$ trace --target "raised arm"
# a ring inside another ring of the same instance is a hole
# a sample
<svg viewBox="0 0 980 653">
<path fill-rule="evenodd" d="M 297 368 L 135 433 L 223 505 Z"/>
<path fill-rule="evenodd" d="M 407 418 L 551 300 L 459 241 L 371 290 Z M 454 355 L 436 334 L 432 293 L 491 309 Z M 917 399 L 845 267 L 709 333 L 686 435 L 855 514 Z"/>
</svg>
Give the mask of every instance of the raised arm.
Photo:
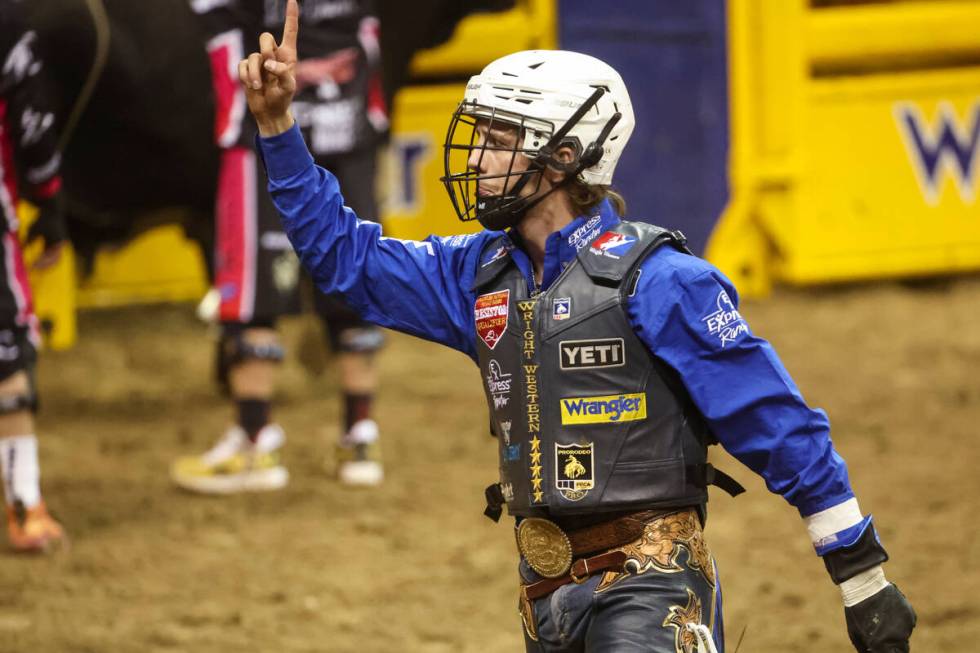
<svg viewBox="0 0 980 653">
<path fill-rule="evenodd" d="M 239 78 L 245 90 L 247 103 L 258 125 L 260 136 L 268 137 L 280 134 L 288 130 L 294 123 L 289 107 L 296 90 L 295 70 L 297 59 L 296 43 L 299 26 L 299 8 L 296 0 L 288 0 L 285 19 L 281 41 L 277 44 L 274 36 L 267 32 L 261 33 L 259 41 L 260 51 L 251 53 L 239 63 Z"/>
<path fill-rule="evenodd" d="M 259 147 L 265 161 L 272 198 L 281 215 L 285 231 L 303 263 L 323 292 L 343 294 L 349 305 L 366 320 L 450 346 L 471 356 L 475 356 L 472 323 L 473 297 L 469 290 L 481 245 L 490 234 L 448 239 L 430 238 L 425 241 L 405 241 L 382 237 L 380 225 L 360 221 L 345 204 L 335 176 L 315 165 L 288 109 L 295 90 L 296 40 L 299 27 L 299 11 L 295 0 L 288 0 L 283 37 L 278 44 L 270 33 L 260 35 L 260 49 L 239 63 L 239 77 L 260 130 Z"/>
</svg>

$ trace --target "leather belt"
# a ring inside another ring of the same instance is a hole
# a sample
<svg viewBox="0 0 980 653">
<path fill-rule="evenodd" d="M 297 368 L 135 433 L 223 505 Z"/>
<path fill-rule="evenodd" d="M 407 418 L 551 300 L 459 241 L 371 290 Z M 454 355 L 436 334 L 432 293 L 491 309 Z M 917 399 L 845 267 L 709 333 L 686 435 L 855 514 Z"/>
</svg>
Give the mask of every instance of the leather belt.
<svg viewBox="0 0 980 653">
<path fill-rule="evenodd" d="M 525 560 L 544 580 L 521 585 L 522 600 L 528 601 L 546 596 L 560 587 L 572 582 L 580 584 L 599 572 L 609 571 L 626 572 L 626 564 L 630 557 L 622 548 L 641 539 L 650 524 L 674 514 L 693 512 L 693 508 L 674 508 L 642 511 L 621 516 L 608 521 L 564 532 L 559 525 L 545 519 L 527 518 L 518 525 L 517 535 L 518 545 Z M 671 539 L 671 534 L 650 534 L 655 539 Z M 583 556 L 597 550 L 605 551 L 591 557 Z"/>
<path fill-rule="evenodd" d="M 537 582 L 521 586 L 521 591 L 525 598 L 532 601 L 548 595 L 560 587 L 573 582 L 580 585 L 597 572 L 610 570 L 623 571 L 628 557 L 625 552 L 616 550 L 588 558 L 580 558 L 574 561 L 566 575 L 555 578 L 546 578 Z"/>
<path fill-rule="evenodd" d="M 671 512 L 663 510 L 649 510 L 629 514 L 596 524 L 566 532 L 558 524 L 543 518 L 524 518 L 517 526 L 515 534 L 519 551 L 534 571 L 546 578 L 562 578 L 567 574 L 574 560 L 599 551 L 605 551 L 631 543 L 641 537 L 648 522 Z"/>
<path fill-rule="evenodd" d="M 574 557 L 580 557 L 597 551 L 601 551 L 625 545 L 636 540 L 642 535 L 647 524 L 657 518 L 677 510 L 650 510 L 633 513 L 608 521 L 571 531 L 567 535 Z"/>
</svg>

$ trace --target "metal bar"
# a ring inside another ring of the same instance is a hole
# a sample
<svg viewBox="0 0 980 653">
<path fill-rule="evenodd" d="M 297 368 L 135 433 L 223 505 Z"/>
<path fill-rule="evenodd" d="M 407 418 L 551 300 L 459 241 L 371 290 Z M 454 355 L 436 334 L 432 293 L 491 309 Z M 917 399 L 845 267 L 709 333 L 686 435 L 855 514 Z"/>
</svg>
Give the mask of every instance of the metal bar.
<svg viewBox="0 0 980 653">
<path fill-rule="evenodd" d="M 980 3 L 954 0 L 920 1 L 839 7 L 810 10 L 805 25 L 805 42 L 812 69 L 818 71 L 851 71 L 867 65 L 879 71 L 890 66 L 904 70 L 916 64 L 931 67 L 946 61 L 953 65 L 980 62 Z"/>
</svg>

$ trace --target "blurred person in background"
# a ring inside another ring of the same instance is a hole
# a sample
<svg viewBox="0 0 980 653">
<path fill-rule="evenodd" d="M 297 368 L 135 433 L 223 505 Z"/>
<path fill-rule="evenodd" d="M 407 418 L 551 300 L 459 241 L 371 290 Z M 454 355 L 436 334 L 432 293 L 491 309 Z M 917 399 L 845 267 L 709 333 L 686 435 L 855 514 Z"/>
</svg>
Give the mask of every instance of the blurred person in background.
<svg viewBox="0 0 980 653">
<path fill-rule="evenodd" d="M 299 263 L 280 224 L 278 213 L 265 192 L 265 174 L 254 150 L 256 129 L 237 78 L 237 62 L 243 57 L 244 43 L 254 43 L 262 30 L 282 24 L 284 3 L 265 0 L 193 0 L 190 5 L 206 28 L 216 106 L 215 138 L 222 151 L 217 195 L 214 285 L 220 299 L 218 314 L 222 329 L 217 353 L 219 377 L 234 402 L 234 422 L 209 452 L 176 460 L 170 475 L 180 487 L 209 494 L 281 488 L 289 479 L 279 455 L 284 439 L 283 429 L 270 418 L 277 366 L 284 355 L 275 323 L 280 315 L 299 311 Z M 308 0 L 301 6 L 307 28 L 298 44 L 296 118 L 318 163 L 333 170 L 344 182 L 350 205 L 362 215 L 378 215 L 374 189 L 377 146 L 389 126 L 380 72 L 379 22 L 371 0 Z M 361 320 L 338 296 L 315 292 L 315 309 L 327 326 L 329 345 L 337 355 L 343 399 L 342 434 L 335 449 L 338 478 L 346 484 L 375 485 L 382 481 L 378 426 L 371 414 L 378 381 L 373 358 L 384 342 L 381 330 Z"/>
<path fill-rule="evenodd" d="M 40 335 L 18 237 L 17 201 L 21 196 L 39 208 L 38 216 L 27 232 L 27 243 L 43 240 L 43 250 L 34 267 L 45 269 L 58 261 L 67 233 L 61 199 L 60 157 L 56 144 L 55 119 L 44 64 L 36 52 L 37 33 L 25 27 L 19 0 L 0 0 L 0 209 L 4 236 L 0 245 L 0 255 L 4 263 L 0 271 L 0 460 L 6 505 L 9 544 L 19 552 L 43 552 L 66 540 L 62 527 L 48 512 L 40 491 L 40 471 L 34 414 L 39 404 L 33 375 Z"/>
<path fill-rule="evenodd" d="M 682 234 L 623 218 L 626 203 L 610 186 L 617 162 L 635 126 L 630 97 L 619 74 L 599 59 L 570 51 L 526 51 L 499 58 L 470 80 L 446 134 L 444 182 L 460 219 L 479 221 L 486 230 L 474 235 L 411 241 L 388 238 L 346 205 L 336 176 L 313 163 L 289 107 L 298 82 L 296 56 L 299 10 L 291 0 L 281 43 L 262 33 L 258 49 L 239 63 L 239 75 L 258 128 L 271 194 L 292 244 L 322 290 L 338 291 L 369 320 L 458 349 L 479 364 L 500 457 L 500 482 L 488 488 L 488 516 L 499 518 L 504 504 L 515 519 L 521 572 L 520 605 L 527 651 L 700 651 L 725 649 L 718 572 L 703 535 L 709 484 L 738 495 L 742 487 L 707 462 L 707 446 L 719 442 L 800 512 L 815 549 L 841 591 L 848 634 L 857 652 L 907 652 L 916 614 L 899 589 L 886 580 L 882 565 L 888 558 L 870 516 L 863 515 L 850 484 L 846 464 L 833 447 L 826 414 L 808 406 L 769 343 L 751 332 L 739 310 L 736 289 L 715 267 L 689 253 Z"/>
</svg>

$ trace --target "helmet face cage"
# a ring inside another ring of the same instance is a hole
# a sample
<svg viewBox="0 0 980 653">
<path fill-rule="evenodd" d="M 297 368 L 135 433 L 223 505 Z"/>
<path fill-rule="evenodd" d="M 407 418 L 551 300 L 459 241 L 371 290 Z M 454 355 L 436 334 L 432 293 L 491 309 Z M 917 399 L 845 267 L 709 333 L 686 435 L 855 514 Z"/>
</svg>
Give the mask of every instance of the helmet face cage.
<svg viewBox="0 0 980 653">
<path fill-rule="evenodd" d="M 540 166 L 534 164 L 539 151 L 525 147 L 530 128 L 526 116 L 465 100 L 457 108 L 450 123 L 444 145 L 444 175 L 441 180 L 445 185 L 456 213 L 461 221 L 479 220 L 487 229 L 500 229 L 510 225 L 506 224 L 508 215 L 518 214 L 529 197 L 520 195 L 522 190 L 533 177 L 534 186 L 529 196 L 536 194 L 541 184 Z M 478 123 L 485 120 L 488 134 L 500 126 L 517 130 L 517 138 L 512 146 L 503 147 L 489 144 L 488 137 L 478 142 Z M 479 174 L 486 151 L 510 152 L 506 172 L 494 174 Z M 503 179 L 503 190 L 497 195 L 478 195 L 478 182 L 492 179 Z M 514 171 L 518 155 L 526 156 L 531 162 L 525 169 Z M 533 128 L 540 140 L 547 141 L 551 130 L 543 130 L 537 123 Z M 475 170 L 468 166 L 474 153 L 479 153 Z"/>
</svg>

